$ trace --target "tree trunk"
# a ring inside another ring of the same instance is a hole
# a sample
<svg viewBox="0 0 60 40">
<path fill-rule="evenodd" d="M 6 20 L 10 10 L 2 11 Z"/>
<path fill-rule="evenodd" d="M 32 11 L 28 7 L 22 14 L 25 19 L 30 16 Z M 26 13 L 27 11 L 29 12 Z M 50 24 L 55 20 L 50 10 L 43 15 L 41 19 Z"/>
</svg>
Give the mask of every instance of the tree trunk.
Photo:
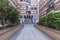
<svg viewBox="0 0 60 40">
<path fill-rule="evenodd" d="M 4 14 L 4 13 L 2 13 L 2 28 L 5 23 Z"/>
</svg>

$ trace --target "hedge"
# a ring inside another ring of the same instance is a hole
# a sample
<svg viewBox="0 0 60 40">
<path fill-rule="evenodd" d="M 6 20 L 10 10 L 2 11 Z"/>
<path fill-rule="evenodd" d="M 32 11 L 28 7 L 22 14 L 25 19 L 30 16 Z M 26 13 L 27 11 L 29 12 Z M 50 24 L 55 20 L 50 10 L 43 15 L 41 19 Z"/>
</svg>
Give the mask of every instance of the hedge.
<svg viewBox="0 0 60 40">
<path fill-rule="evenodd" d="M 59 30 L 60 30 L 60 11 L 52 11 L 51 13 L 50 11 L 46 17 L 40 18 L 40 20 L 38 24 L 45 26 L 47 26 L 51 28 L 53 28 Z"/>
</svg>

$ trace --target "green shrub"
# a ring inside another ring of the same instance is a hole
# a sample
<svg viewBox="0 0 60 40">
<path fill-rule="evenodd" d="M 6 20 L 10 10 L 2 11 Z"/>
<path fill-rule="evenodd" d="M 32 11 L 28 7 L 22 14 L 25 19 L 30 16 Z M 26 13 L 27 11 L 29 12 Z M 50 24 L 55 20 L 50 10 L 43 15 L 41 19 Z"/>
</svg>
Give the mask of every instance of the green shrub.
<svg viewBox="0 0 60 40">
<path fill-rule="evenodd" d="M 47 26 L 47 17 L 44 17 L 39 20 L 39 24 L 46 26 Z"/>
<path fill-rule="evenodd" d="M 19 16 L 20 16 L 18 11 L 17 10 L 17 9 L 10 5 L 9 4 L 9 0 L 0 0 L 0 19 L 3 26 L 8 20 L 9 24 L 14 25 L 15 24 L 19 24 L 19 19 L 20 21 Z"/>
<path fill-rule="evenodd" d="M 48 15 L 47 16 L 40 19 L 39 24 L 50 27 L 51 28 L 52 28 L 60 30 L 60 11 L 55 11 L 48 13 Z"/>
<path fill-rule="evenodd" d="M 50 12 L 48 16 L 47 17 L 48 23 L 47 23 L 49 27 L 57 29 L 60 29 L 60 24 L 59 26 L 60 22 L 60 12 Z"/>
</svg>

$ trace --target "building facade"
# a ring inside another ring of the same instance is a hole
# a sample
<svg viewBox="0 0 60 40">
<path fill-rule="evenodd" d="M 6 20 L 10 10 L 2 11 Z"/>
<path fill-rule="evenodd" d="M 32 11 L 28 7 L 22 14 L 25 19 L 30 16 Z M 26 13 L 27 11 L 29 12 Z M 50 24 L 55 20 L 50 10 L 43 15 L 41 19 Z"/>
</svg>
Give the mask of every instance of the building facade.
<svg viewBox="0 0 60 40">
<path fill-rule="evenodd" d="M 56 11 L 60 10 L 60 0 L 55 0 L 54 3 L 54 10 Z"/>
<path fill-rule="evenodd" d="M 10 4 L 14 3 L 14 5 L 16 5 L 17 10 L 21 13 L 20 14 L 21 18 L 34 18 L 38 20 L 39 20 L 39 17 L 38 14 L 39 16 L 38 12 L 39 14 L 38 9 L 39 9 L 37 3 L 38 5 L 38 1 L 36 0 L 12 0 L 9 2 L 14 1 Z M 15 3 L 16 3 L 17 4 L 15 4 Z"/>
<path fill-rule="evenodd" d="M 31 14 L 33 17 L 34 18 L 39 19 L 39 17 L 38 14 L 39 16 L 38 11 L 38 4 L 37 6 L 38 2 L 37 0 L 31 0 Z"/>
<path fill-rule="evenodd" d="M 47 14 L 48 6 L 48 2 L 50 1 L 46 0 L 40 0 L 39 5 L 39 11 L 40 15 L 39 13 L 40 17 L 40 18 L 46 16 Z"/>
<path fill-rule="evenodd" d="M 40 18 L 45 16 L 49 14 L 47 13 L 51 11 L 56 11 L 60 10 L 60 0 L 40 0 L 39 5 L 40 5 L 39 9 L 40 13 L 39 11 L 40 15 Z"/>
<path fill-rule="evenodd" d="M 24 0 L 17 0 L 18 3 L 17 8 L 19 10 L 21 18 L 25 18 L 24 17 L 26 14 L 26 1 Z"/>
</svg>

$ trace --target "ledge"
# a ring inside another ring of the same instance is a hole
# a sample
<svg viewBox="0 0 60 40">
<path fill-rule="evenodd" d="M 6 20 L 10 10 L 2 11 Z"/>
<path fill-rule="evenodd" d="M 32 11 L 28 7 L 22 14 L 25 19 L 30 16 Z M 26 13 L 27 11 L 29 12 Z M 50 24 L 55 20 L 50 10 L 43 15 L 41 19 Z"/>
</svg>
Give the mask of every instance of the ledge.
<svg viewBox="0 0 60 40">
<path fill-rule="evenodd" d="M 60 31 L 49 28 L 39 25 L 36 24 L 35 27 L 43 32 L 53 39 L 56 40 L 60 40 Z"/>
<path fill-rule="evenodd" d="M 19 24 L 17 28 L 17 26 L 13 28 L 12 28 L 9 30 L 0 34 L 0 40 L 9 40 L 9 38 L 13 35 L 19 30 L 23 27 L 20 25 Z"/>
</svg>

